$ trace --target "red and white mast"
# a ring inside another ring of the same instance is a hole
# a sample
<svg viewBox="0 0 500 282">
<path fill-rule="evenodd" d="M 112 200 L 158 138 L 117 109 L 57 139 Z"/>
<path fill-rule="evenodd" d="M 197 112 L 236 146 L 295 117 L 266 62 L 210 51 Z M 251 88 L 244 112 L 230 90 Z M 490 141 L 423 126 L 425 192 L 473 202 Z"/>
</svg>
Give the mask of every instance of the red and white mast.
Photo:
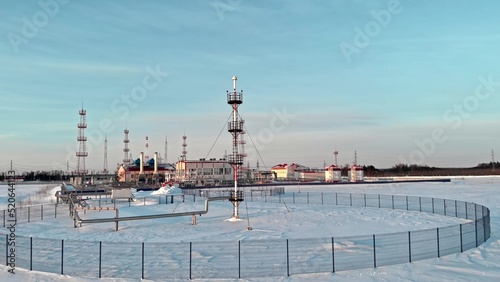
<svg viewBox="0 0 500 282">
<path fill-rule="evenodd" d="M 239 209 L 238 211 L 239 204 L 243 199 L 242 193 L 239 192 L 238 187 L 238 174 L 239 168 L 243 163 L 243 159 L 242 155 L 238 153 L 238 148 L 240 144 L 239 139 L 240 134 L 243 132 L 243 121 L 239 119 L 238 107 L 243 101 L 243 91 L 238 92 L 236 85 L 237 77 L 233 75 L 233 91 L 231 92 L 227 91 L 227 102 L 232 108 L 232 120 L 228 124 L 228 132 L 232 133 L 233 140 L 233 144 L 232 153 L 228 157 L 228 161 L 233 167 L 234 189 L 234 193 L 232 193 L 230 200 L 233 204 L 234 208 L 232 218 L 239 219 Z"/>
</svg>

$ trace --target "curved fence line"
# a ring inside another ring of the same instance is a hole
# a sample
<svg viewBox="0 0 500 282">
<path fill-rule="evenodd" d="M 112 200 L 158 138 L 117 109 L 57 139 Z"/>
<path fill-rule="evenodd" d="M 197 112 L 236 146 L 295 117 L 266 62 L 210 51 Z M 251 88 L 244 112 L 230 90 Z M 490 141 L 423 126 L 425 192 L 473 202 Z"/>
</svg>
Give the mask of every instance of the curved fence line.
<svg viewBox="0 0 500 282">
<path fill-rule="evenodd" d="M 161 279 L 241 278 L 284 276 L 300 274 L 343 271 L 405 263 L 459 253 L 478 246 L 490 238 L 490 212 L 488 208 L 477 204 L 446 199 L 393 195 L 341 193 L 291 193 L 275 196 L 271 196 L 264 192 L 245 192 L 245 201 L 296 204 L 336 205 L 381 208 L 425 212 L 472 220 L 468 223 L 423 230 L 371 235 L 305 239 L 286 239 L 198 242 L 159 243 L 155 242 L 95 242 L 75 240 L 62 240 L 17 236 L 15 240 L 16 267 L 33 270 L 83 277 L 97 277 Z M 18 209 L 16 215 L 17 223 L 49 220 L 68 215 L 68 206 L 40 205 Z M 174 195 L 138 199 L 145 204 L 174 204 Z M 5 234 L 5 244 L 0 243 L 0 254 L 5 254 L 5 264 L 9 265 L 9 235 Z M 4 228 L 8 228 L 9 211 L 0 211 Z M 196 196 L 178 195 L 175 201 L 196 201 Z"/>
</svg>

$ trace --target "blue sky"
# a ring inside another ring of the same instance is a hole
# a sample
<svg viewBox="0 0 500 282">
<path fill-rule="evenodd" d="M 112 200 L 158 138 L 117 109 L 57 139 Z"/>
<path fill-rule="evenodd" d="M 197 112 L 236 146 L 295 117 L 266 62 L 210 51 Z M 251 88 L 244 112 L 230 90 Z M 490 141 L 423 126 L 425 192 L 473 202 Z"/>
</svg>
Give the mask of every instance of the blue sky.
<svg viewBox="0 0 500 282">
<path fill-rule="evenodd" d="M 245 120 L 248 132 L 246 136 L 250 165 L 254 167 L 257 160 L 256 146 L 262 158 L 260 166 L 296 162 L 313 168 L 334 162 L 332 151 L 339 150 L 339 164 L 352 163 L 355 149 L 360 164 L 390 167 L 400 162 L 444 166 L 468 167 L 491 160 L 491 150 L 499 151 L 500 59 L 497 51 L 500 45 L 499 15 L 500 5 L 497 1 L 267 1 L 232 0 L 186 1 L 97 1 L 42 0 L 4 3 L 0 12 L 0 30 L 2 37 L 0 48 L 0 170 L 6 170 L 11 159 L 18 170 L 66 169 L 66 162 L 72 170 L 76 165 L 78 111 L 83 105 L 87 112 L 89 156 L 86 161 L 88 169 L 99 170 L 103 169 L 104 133 L 108 139 L 108 168 L 113 169 L 123 158 L 123 129 L 130 129 L 130 147 L 134 159 L 144 150 L 145 136 L 149 136 L 151 153 L 157 151 L 164 155 L 164 140 L 168 138 L 168 162 L 175 162 L 181 154 L 182 134 L 188 135 L 188 159 L 220 157 L 231 148 L 231 136 L 224 127 L 232 109 L 226 104 L 225 92 L 232 88 L 231 76 L 238 75 L 238 87 L 244 91 L 244 102 L 239 111 Z M 222 128 L 221 136 L 210 151 Z"/>
</svg>

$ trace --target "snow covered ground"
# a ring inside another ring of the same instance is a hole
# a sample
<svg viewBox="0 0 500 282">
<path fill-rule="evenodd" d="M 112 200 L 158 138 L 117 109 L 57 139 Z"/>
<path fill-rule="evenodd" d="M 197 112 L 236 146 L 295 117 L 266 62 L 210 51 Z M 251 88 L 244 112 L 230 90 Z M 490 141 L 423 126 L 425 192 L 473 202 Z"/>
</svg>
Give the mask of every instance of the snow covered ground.
<svg viewBox="0 0 500 282">
<path fill-rule="evenodd" d="M 61 217 L 54 221 L 41 221 L 18 225 L 17 235 L 44 238 L 122 242 L 167 242 L 214 241 L 261 240 L 329 237 L 336 236 L 366 235 L 440 227 L 468 222 L 462 219 L 425 213 L 368 208 L 355 208 L 340 206 L 325 206 L 316 204 L 302 205 L 304 204 L 252 202 L 247 199 L 242 203 L 240 215 L 244 220 L 233 222 L 227 220 L 231 214 L 232 206 L 227 202 L 211 202 L 208 214 L 198 217 L 198 225 L 192 226 L 190 217 L 182 217 L 140 221 L 121 222 L 119 232 L 113 232 L 113 223 L 90 224 L 74 229 L 69 217 Z M 457 177 L 450 183 L 416 183 L 310 186 L 303 185 L 286 187 L 286 193 L 329 193 L 333 192 L 420 196 L 461 200 L 480 204 L 489 208 L 491 212 L 491 238 L 485 243 L 478 247 L 462 253 L 404 264 L 359 270 L 330 273 L 295 275 L 288 277 L 281 277 L 246 279 L 250 281 L 266 281 L 270 279 L 280 281 L 332 281 L 479 281 L 498 281 L 500 277 L 500 219 L 498 215 L 500 208 L 500 178 L 490 177 Z M 203 209 L 203 201 L 168 204 L 164 205 L 141 205 L 138 200 L 130 207 L 120 208 L 120 216 L 178 212 Z M 8 268 L 1 265 L 0 281 L 65 281 L 71 278 L 72 281 L 91 281 L 91 279 L 16 269 L 16 275 L 7 273 Z M 25 199 L 41 190 L 48 191 L 45 200 L 53 200 L 54 190 L 41 185 L 36 188 L 17 184 L 16 189 Z M 92 212 L 82 215 L 83 218 L 114 217 L 114 211 Z M 136 194 L 137 200 L 144 196 L 160 197 L 173 191 L 141 192 Z M 0 205 L 5 203 L 7 186 L 0 186 Z M 137 281 L 136 277 L 129 279 L 102 279 L 113 281 Z M 252 231 L 245 230 L 248 225 L 253 227 Z"/>
</svg>

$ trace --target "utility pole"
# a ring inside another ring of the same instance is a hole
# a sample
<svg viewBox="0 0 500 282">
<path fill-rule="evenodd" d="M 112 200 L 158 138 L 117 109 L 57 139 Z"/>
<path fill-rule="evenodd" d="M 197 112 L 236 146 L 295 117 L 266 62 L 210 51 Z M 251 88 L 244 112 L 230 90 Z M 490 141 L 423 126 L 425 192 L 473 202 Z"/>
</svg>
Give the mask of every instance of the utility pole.
<svg viewBox="0 0 500 282">
<path fill-rule="evenodd" d="M 495 171 L 495 163 L 494 156 L 494 152 L 493 148 L 491 152 L 492 160 L 492 175 Z"/>
</svg>

